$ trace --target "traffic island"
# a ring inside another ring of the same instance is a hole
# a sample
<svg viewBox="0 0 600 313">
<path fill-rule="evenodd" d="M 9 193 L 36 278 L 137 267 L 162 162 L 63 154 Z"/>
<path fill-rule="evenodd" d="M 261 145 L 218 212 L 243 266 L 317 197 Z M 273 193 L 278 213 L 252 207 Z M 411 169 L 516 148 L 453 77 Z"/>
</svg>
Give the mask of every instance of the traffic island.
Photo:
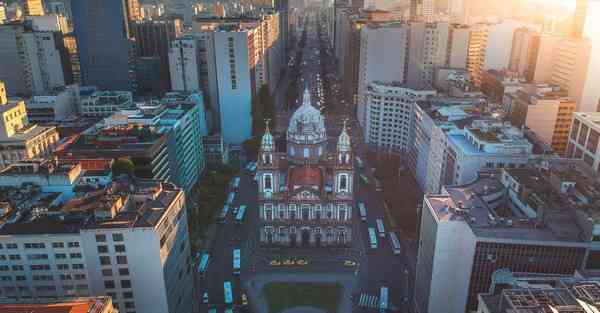
<svg viewBox="0 0 600 313">
<path fill-rule="evenodd" d="M 338 308 L 344 287 L 337 283 L 332 283 L 274 282 L 265 284 L 262 291 L 269 309 L 269 313 L 282 313 L 297 312 L 302 308 L 302 312 L 313 312 L 334 313 L 338 312 Z"/>
</svg>

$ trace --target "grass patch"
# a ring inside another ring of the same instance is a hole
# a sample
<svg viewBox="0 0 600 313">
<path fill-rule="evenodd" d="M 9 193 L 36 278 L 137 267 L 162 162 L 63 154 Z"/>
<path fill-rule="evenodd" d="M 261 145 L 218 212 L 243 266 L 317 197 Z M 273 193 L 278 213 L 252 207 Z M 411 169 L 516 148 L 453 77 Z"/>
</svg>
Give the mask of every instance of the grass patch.
<svg viewBox="0 0 600 313">
<path fill-rule="evenodd" d="M 329 313 L 337 313 L 342 293 L 342 285 L 335 283 L 270 283 L 264 286 L 263 291 L 266 300 L 269 307 L 269 313 L 279 313 L 287 309 L 300 306 L 310 306 L 321 309 Z"/>
</svg>

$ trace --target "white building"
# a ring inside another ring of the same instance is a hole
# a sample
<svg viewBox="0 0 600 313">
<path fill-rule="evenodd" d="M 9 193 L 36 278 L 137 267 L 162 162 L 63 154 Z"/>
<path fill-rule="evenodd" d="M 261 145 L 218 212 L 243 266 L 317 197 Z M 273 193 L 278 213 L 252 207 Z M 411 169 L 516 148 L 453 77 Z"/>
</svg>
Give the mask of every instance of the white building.
<svg viewBox="0 0 600 313">
<path fill-rule="evenodd" d="M 399 84 L 377 82 L 373 82 L 368 85 L 365 98 L 366 100 L 364 135 L 366 143 L 385 149 L 392 150 L 398 152 L 407 152 L 413 140 L 414 134 L 414 108 L 418 100 L 422 100 L 436 95 L 436 90 L 417 90 L 403 87 Z"/>
<path fill-rule="evenodd" d="M 127 91 L 96 91 L 88 96 L 83 96 L 80 98 L 78 111 L 82 116 L 91 117 L 107 117 L 120 110 L 136 108 L 133 102 L 132 92 Z"/>
<path fill-rule="evenodd" d="M 38 123 L 44 123 L 59 122 L 73 117 L 79 106 L 80 97 L 78 85 L 70 85 L 65 87 L 55 89 L 45 95 L 40 95 L 34 96 L 25 101 L 28 117 L 31 122 Z"/>
<path fill-rule="evenodd" d="M 191 91 L 201 90 L 201 79 L 200 68 L 202 61 L 200 57 L 200 45 L 195 35 L 185 35 L 171 42 L 169 50 L 169 66 L 171 81 L 171 86 L 172 90 Z"/>
<path fill-rule="evenodd" d="M 405 62 L 408 56 L 409 25 L 402 23 L 382 23 L 380 24 L 367 24 L 361 29 L 360 42 L 360 55 L 358 79 L 358 97 L 357 114 L 359 123 L 364 127 L 365 123 L 365 118 L 366 96 L 368 85 L 373 81 L 396 82 L 404 82 L 406 78 L 405 67 Z"/>
<path fill-rule="evenodd" d="M 126 183 L 126 190 L 116 185 L 63 203 L 43 206 L 44 201 L 38 202 L 37 209 L 30 211 L 13 210 L 0 231 L 0 269 L 2 292 L 1 297 L 25 298 L 109 295 L 120 312 L 154 312 L 158 313 L 191 312 L 194 292 L 184 195 L 182 191 L 171 184 L 154 181 L 141 181 L 134 184 Z"/>
<path fill-rule="evenodd" d="M 600 150 L 598 146 L 600 139 L 600 113 L 596 112 L 575 112 L 573 115 L 573 121 L 571 125 L 566 153 L 565 157 L 572 158 L 581 159 L 590 166 L 596 170 L 600 169 Z"/>
</svg>

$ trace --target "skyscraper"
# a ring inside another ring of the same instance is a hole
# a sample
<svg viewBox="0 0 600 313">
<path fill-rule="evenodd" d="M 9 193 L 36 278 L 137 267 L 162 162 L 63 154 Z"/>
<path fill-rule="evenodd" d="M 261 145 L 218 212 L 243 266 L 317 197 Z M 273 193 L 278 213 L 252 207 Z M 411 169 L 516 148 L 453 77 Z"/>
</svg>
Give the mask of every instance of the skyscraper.
<svg viewBox="0 0 600 313">
<path fill-rule="evenodd" d="M 83 84 L 97 86 L 102 89 L 123 90 L 133 90 L 134 84 L 133 62 L 131 62 L 133 44 L 128 37 L 128 17 L 124 0 L 80 0 L 72 2 L 73 23 L 78 45 L 82 80 Z"/>
<path fill-rule="evenodd" d="M 573 21 L 572 36 L 581 37 L 583 33 L 586 19 L 588 3 L 588 0 L 576 0 L 576 6 L 574 14 Z"/>
</svg>

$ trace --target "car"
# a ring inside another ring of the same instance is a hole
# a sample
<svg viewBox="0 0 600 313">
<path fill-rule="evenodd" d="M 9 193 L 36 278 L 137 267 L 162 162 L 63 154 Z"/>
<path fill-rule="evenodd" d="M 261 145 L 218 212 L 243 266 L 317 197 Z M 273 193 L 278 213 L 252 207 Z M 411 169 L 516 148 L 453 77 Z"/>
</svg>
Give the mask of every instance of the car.
<svg viewBox="0 0 600 313">
<path fill-rule="evenodd" d="M 300 259 L 296 260 L 296 265 L 303 266 L 304 266 L 308 265 L 308 261 L 305 259 Z"/>
<path fill-rule="evenodd" d="M 207 293 L 206 290 L 203 294 L 202 299 L 202 303 L 207 304 L 209 301 L 208 291 Z"/>
<path fill-rule="evenodd" d="M 270 266 L 280 266 L 281 264 L 282 263 L 278 260 L 271 260 L 269 263 Z"/>
<path fill-rule="evenodd" d="M 233 215 L 237 215 L 237 214 L 239 210 L 239 206 L 235 206 L 232 211 Z"/>
<path fill-rule="evenodd" d="M 294 260 L 290 259 L 287 259 L 285 260 L 281 263 L 285 266 L 291 266 L 295 265 L 295 264 Z"/>
<path fill-rule="evenodd" d="M 352 267 L 356 266 L 356 262 L 351 260 L 345 260 L 344 262 L 344 266 L 351 267 Z"/>
<path fill-rule="evenodd" d="M 409 302 L 408 301 L 408 296 L 407 298 L 406 296 L 402 298 L 402 302 L 405 303 Z"/>
<path fill-rule="evenodd" d="M 242 293 L 241 300 L 241 302 L 242 306 L 246 306 L 248 305 L 248 301 L 246 293 Z"/>
</svg>

